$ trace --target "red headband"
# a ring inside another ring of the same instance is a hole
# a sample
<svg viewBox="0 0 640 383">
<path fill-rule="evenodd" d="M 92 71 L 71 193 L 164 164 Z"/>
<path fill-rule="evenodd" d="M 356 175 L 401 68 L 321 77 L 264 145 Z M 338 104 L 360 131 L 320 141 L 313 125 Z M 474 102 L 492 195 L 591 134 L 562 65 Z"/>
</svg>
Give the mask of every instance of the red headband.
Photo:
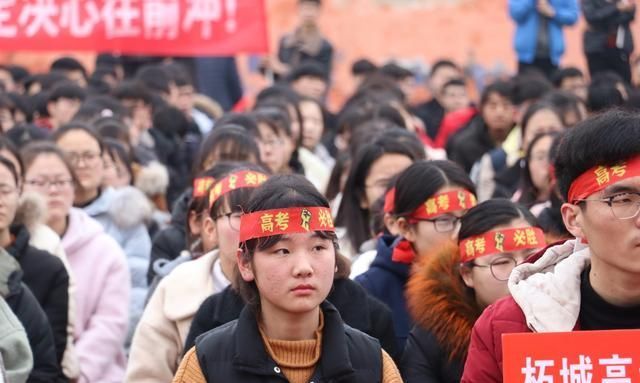
<svg viewBox="0 0 640 383">
<path fill-rule="evenodd" d="M 193 188 L 192 197 L 197 198 L 206 196 L 211 186 L 215 181 L 213 177 L 200 177 L 193 180 Z"/>
<path fill-rule="evenodd" d="M 247 170 L 233 173 L 224 178 L 218 182 L 211 188 L 209 196 L 209 207 L 211 207 L 218 199 L 231 191 L 242 188 L 254 188 L 259 186 L 267 180 L 268 176 L 262 173 L 255 171 L 245 171 Z"/>
<path fill-rule="evenodd" d="M 471 237 L 460 241 L 459 245 L 461 257 L 461 262 L 465 263 L 480 257 L 500 253 L 512 252 L 525 249 L 534 249 L 542 247 L 546 245 L 545 237 L 543 232 L 540 228 L 534 227 L 503 230 L 491 231 L 478 236 Z"/>
<path fill-rule="evenodd" d="M 428 219 L 436 217 L 446 213 L 472 208 L 477 205 L 477 198 L 470 192 L 463 189 L 458 189 L 447 192 L 438 194 L 430 198 L 410 215 L 408 219 Z"/>
<path fill-rule="evenodd" d="M 396 189 L 392 188 L 387 192 L 385 196 L 384 203 L 383 212 L 386 213 L 392 213 L 394 208 L 395 198 L 395 193 Z"/>
<path fill-rule="evenodd" d="M 597 166 L 587 171 L 574 180 L 570 187 L 568 194 L 568 202 L 573 203 L 578 200 L 584 199 L 595 193 L 600 191 L 613 184 L 632 177 L 640 176 L 640 156 L 637 156 L 613 166 Z"/>
<path fill-rule="evenodd" d="M 240 226 L 240 242 L 244 242 L 251 239 L 280 235 L 304 233 L 319 231 L 335 231 L 334 225 L 330 209 L 325 207 L 297 207 L 295 208 L 286 208 L 261 211 L 242 215 Z"/>
</svg>

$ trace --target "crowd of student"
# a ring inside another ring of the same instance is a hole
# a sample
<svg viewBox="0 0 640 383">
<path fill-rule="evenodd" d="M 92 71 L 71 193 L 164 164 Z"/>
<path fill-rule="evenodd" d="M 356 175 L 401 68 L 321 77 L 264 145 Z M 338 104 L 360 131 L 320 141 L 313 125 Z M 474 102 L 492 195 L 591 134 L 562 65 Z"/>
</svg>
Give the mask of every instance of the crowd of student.
<svg viewBox="0 0 640 383">
<path fill-rule="evenodd" d="M 640 328 L 638 229 L 640 225 L 640 91 L 615 72 L 594 73 L 589 80 L 576 68 L 558 68 L 550 76 L 531 68 L 487 84 L 475 101 L 465 72 L 449 59 L 433 63 L 427 84 L 433 99 L 421 105 L 408 105 L 410 71 L 393 62 L 380 67 L 365 59 L 352 65 L 356 90 L 335 114 L 324 103 L 330 81 L 332 48 L 304 18 L 318 2 L 301 0 L 302 26 L 281 41 L 280 59 L 264 65 L 279 81 L 260 91 L 251 107 L 223 113 L 215 101 L 197 94 L 189 67 L 171 59 L 144 64 L 126 76 L 120 57 L 99 55 L 92 74 L 70 56 L 56 60 L 47 74 L 30 73 L 19 66 L 0 66 L 0 313 L 0 362 L 10 382 L 261 382 L 265 381 L 434 382 L 502 382 L 501 333 Z"/>
</svg>

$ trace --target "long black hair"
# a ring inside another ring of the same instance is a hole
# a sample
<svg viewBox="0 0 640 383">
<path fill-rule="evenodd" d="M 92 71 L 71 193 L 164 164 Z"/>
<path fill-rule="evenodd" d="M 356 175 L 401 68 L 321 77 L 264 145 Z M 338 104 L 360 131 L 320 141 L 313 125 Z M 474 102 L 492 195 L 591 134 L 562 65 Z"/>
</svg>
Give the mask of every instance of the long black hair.
<svg viewBox="0 0 640 383">
<path fill-rule="evenodd" d="M 403 155 L 414 161 L 425 158 L 424 148 L 416 151 L 416 145 L 421 146 L 419 142 L 408 140 L 406 135 L 399 134 L 408 132 L 400 129 L 391 129 L 382 133 L 370 143 L 364 145 L 358 152 L 352 165 L 346 182 L 342 199 L 336 220 L 336 225 L 346 227 L 348 238 L 354 250 L 358 251 L 360 245 L 371 238 L 370 225 L 370 210 L 361 207 L 361 202 L 366 195 L 365 182 L 374 163 L 386 154 L 398 154 Z"/>
</svg>

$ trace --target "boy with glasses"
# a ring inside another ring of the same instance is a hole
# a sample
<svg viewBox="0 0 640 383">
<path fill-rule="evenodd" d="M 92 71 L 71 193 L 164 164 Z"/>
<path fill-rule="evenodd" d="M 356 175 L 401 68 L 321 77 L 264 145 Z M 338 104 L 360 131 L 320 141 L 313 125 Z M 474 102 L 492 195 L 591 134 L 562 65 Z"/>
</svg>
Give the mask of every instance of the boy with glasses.
<svg viewBox="0 0 640 383">
<path fill-rule="evenodd" d="M 502 334 L 518 332 L 564 332 L 576 330 L 640 329 L 640 186 L 640 118 L 636 115 L 615 111 L 587 120 L 569 132 L 560 144 L 555 166 L 559 190 L 566 201 L 561 208 L 563 220 L 568 230 L 576 239 L 549 248 L 530 263 L 517 267 L 510 276 L 509 287 L 512 297 L 506 298 L 487 308 L 474 327 L 462 382 L 502 382 Z"/>
</svg>

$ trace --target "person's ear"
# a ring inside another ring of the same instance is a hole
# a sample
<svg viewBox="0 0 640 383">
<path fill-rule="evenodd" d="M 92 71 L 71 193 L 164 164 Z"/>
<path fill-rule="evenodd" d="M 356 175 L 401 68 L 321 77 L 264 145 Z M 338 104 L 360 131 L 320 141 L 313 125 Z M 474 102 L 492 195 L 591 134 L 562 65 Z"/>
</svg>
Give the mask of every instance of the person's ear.
<svg viewBox="0 0 640 383">
<path fill-rule="evenodd" d="M 49 102 L 48 102 L 46 107 L 48 112 L 49 116 L 53 116 L 55 114 L 56 104 L 55 102 L 51 101 Z"/>
<path fill-rule="evenodd" d="M 582 228 L 584 219 L 583 210 L 577 205 L 565 203 L 561 207 L 561 212 L 564 224 L 567 229 L 574 237 L 579 238 L 585 238 L 584 232 Z"/>
<path fill-rule="evenodd" d="M 399 231 L 398 227 L 397 220 L 394 216 L 388 213 L 385 213 L 383 219 L 385 228 L 393 235 L 395 236 L 399 235 Z"/>
<path fill-rule="evenodd" d="M 410 242 L 416 242 L 417 238 L 417 234 L 415 228 L 415 226 L 409 223 L 406 218 L 402 217 L 396 221 L 398 230 L 400 235 Z"/>
<path fill-rule="evenodd" d="M 466 286 L 470 288 L 474 288 L 474 280 L 472 274 L 472 268 L 470 267 L 466 267 L 462 266 L 460 269 L 460 274 L 463 281 Z"/>
<path fill-rule="evenodd" d="M 252 267 L 251 262 L 246 260 L 243 256 L 243 250 L 239 248 L 237 251 L 237 261 L 238 269 L 242 278 L 246 282 L 250 282 L 255 280 L 255 276 Z"/>
</svg>

